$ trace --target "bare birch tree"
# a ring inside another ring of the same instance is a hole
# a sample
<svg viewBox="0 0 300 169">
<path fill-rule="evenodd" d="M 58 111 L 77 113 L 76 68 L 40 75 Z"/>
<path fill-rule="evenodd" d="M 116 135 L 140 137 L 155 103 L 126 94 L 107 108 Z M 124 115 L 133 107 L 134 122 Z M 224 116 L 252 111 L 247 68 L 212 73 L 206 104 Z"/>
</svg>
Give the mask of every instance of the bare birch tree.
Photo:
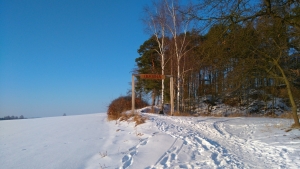
<svg viewBox="0 0 300 169">
<path fill-rule="evenodd" d="M 154 37 L 158 44 L 158 49 L 153 49 L 160 55 L 161 59 L 161 74 L 163 75 L 165 74 L 165 70 L 166 60 L 165 53 L 168 45 L 167 42 L 167 12 L 165 6 L 164 8 L 164 3 L 161 2 L 157 3 L 153 1 L 152 5 L 154 6 L 152 7 L 146 7 L 145 10 L 146 15 L 144 19 L 144 21 L 147 26 L 147 28 Z M 161 92 L 161 107 L 163 110 L 164 100 L 164 79 L 162 79 L 162 84 L 161 82 L 162 87 Z"/>
<path fill-rule="evenodd" d="M 185 19 L 184 16 L 180 10 L 181 7 L 178 0 L 159 0 L 157 1 L 153 1 L 153 8 L 146 8 L 145 11 L 147 15 L 145 18 L 145 21 L 148 27 L 148 28 L 155 37 L 157 42 L 159 46 L 159 50 L 157 51 L 161 57 L 161 61 L 162 75 L 166 74 L 165 73 L 165 66 L 167 62 L 166 57 L 166 51 L 168 47 L 167 41 L 170 39 L 173 43 L 174 47 L 173 47 L 176 60 L 177 64 L 177 111 L 179 111 L 180 99 L 181 92 L 180 90 L 181 86 L 182 76 L 184 72 L 181 70 L 180 63 L 182 59 L 186 54 L 188 50 L 187 49 L 188 42 L 186 36 L 187 38 L 187 33 L 189 26 L 189 20 Z M 162 98 L 161 102 L 163 107 L 164 101 L 164 80 L 162 80 Z"/>
<path fill-rule="evenodd" d="M 165 7 L 167 12 L 168 20 L 167 24 L 167 28 L 170 33 L 173 42 L 174 48 L 173 47 L 177 65 L 177 111 L 180 111 L 180 105 L 181 91 L 183 79 L 185 71 L 184 70 L 184 65 L 181 69 L 181 65 L 182 58 L 186 55 L 189 50 L 187 47 L 189 42 L 188 41 L 187 35 L 189 27 L 190 20 L 186 19 L 182 13 L 181 7 L 178 0 L 164 0 Z"/>
</svg>

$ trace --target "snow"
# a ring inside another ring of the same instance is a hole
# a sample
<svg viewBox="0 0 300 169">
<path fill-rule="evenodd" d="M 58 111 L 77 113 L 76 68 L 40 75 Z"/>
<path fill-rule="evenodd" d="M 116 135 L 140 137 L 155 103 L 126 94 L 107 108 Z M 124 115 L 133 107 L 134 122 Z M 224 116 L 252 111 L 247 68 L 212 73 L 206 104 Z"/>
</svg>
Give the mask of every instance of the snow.
<svg viewBox="0 0 300 169">
<path fill-rule="evenodd" d="M 138 169 L 145 168 L 150 169 L 173 168 L 285 168 L 300 168 L 300 130 L 296 129 L 289 131 L 289 126 L 294 122 L 290 119 L 268 118 L 250 118 L 238 117 L 234 118 L 220 117 L 190 117 L 164 116 L 153 114 L 143 114 L 149 118 L 145 124 L 134 127 L 134 123 L 125 122 L 107 121 L 104 113 L 83 115 L 20 120 L 0 121 L 0 163 L 2 169 L 13 169 L 21 168 L 25 169 L 40 168 L 58 169 L 65 168 L 72 169 L 127 168 Z"/>
</svg>

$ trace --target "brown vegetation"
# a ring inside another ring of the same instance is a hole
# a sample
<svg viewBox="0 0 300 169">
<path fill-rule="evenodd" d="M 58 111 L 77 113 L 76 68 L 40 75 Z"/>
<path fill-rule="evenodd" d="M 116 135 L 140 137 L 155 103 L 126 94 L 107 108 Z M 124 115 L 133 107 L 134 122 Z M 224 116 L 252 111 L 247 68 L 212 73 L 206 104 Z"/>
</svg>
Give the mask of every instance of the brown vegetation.
<svg viewBox="0 0 300 169">
<path fill-rule="evenodd" d="M 282 114 L 278 117 L 280 118 L 293 119 L 293 115 L 292 112 L 286 112 Z M 297 116 L 300 118 L 300 115 Z"/>
<path fill-rule="evenodd" d="M 232 106 L 232 107 L 237 106 L 241 103 L 240 102 L 239 98 L 235 97 L 229 98 L 230 97 L 226 97 L 225 99 L 224 97 L 224 104 Z"/>
<path fill-rule="evenodd" d="M 232 114 L 228 114 L 227 117 L 244 117 L 246 116 L 242 113 L 230 113 Z"/>
<path fill-rule="evenodd" d="M 131 101 L 132 101 L 130 96 L 120 96 L 120 97 L 112 101 L 108 108 L 107 115 L 109 117 L 107 117 L 109 121 L 114 120 L 127 121 L 132 118 L 136 122 L 136 126 L 145 122 L 147 118 L 140 115 L 140 114 L 133 112 L 126 113 L 126 111 L 130 110 L 132 105 Z M 135 99 L 135 104 L 136 108 L 139 108 L 146 107 L 148 104 L 144 101 L 138 98 Z"/>
<path fill-rule="evenodd" d="M 148 118 L 147 117 L 142 115 L 139 113 L 135 112 L 131 112 L 129 113 L 123 112 L 118 120 L 121 121 L 125 121 L 129 122 L 133 121 L 135 122 L 135 126 L 137 126 L 137 125 L 145 123 Z"/>
<path fill-rule="evenodd" d="M 194 116 L 190 113 L 186 112 L 179 112 L 177 111 L 173 113 L 173 116 Z"/>
<path fill-rule="evenodd" d="M 145 123 L 148 118 L 146 116 L 142 116 L 142 115 L 136 113 L 133 118 L 133 121 L 135 121 L 135 126 Z"/>
</svg>

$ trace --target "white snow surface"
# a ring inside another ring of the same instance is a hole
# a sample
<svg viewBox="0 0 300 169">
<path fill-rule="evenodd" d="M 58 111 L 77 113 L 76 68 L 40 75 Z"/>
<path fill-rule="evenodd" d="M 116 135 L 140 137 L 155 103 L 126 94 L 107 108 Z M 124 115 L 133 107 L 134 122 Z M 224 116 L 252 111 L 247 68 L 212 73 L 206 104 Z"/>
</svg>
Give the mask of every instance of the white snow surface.
<svg viewBox="0 0 300 169">
<path fill-rule="evenodd" d="M 80 169 L 84 168 L 91 169 L 118 168 L 122 169 L 129 168 L 136 169 L 187 168 L 202 168 L 206 169 L 225 168 L 300 168 L 300 130 L 296 129 L 286 132 L 293 121 L 289 119 L 259 118 L 192 117 L 164 116 L 153 114 L 143 114 L 149 118 L 146 123 L 135 127 L 133 123 L 112 121 L 108 122 L 104 113 L 83 115 L 20 120 L 0 121 L 0 163 L 2 169 Z"/>
</svg>

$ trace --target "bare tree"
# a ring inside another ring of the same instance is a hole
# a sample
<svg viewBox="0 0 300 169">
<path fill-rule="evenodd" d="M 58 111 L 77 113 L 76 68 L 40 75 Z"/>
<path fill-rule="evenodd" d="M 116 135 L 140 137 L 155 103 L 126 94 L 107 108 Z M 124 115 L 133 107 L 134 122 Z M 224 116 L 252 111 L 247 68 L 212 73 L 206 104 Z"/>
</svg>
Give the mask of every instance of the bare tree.
<svg viewBox="0 0 300 169">
<path fill-rule="evenodd" d="M 176 0 L 164 0 L 165 7 L 167 10 L 167 14 L 169 18 L 169 22 L 167 23 L 167 27 L 172 37 L 174 48 L 174 53 L 176 58 L 177 66 L 177 111 L 180 111 L 180 107 L 179 109 L 180 104 L 181 92 L 182 84 L 184 80 L 184 73 L 186 72 L 183 68 L 184 68 L 184 64 L 181 69 L 181 63 L 183 58 L 187 53 L 190 49 L 187 48 L 188 44 L 189 44 L 187 36 L 188 31 L 189 27 L 190 21 L 189 19 L 185 18 L 181 11 L 181 7 L 178 1 Z M 183 105 L 184 101 L 182 101 Z"/>
<path fill-rule="evenodd" d="M 159 50 L 156 51 L 161 57 L 161 61 L 162 75 L 166 74 L 165 73 L 165 66 L 168 60 L 166 58 L 166 50 L 174 49 L 174 54 L 176 59 L 177 71 L 177 111 L 179 111 L 181 88 L 182 79 L 185 72 L 180 68 L 182 58 L 185 56 L 188 51 L 187 47 L 188 43 L 187 38 L 187 32 L 189 28 L 189 20 L 186 19 L 181 11 L 181 7 L 178 0 L 159 0 L 157 1 L 153 1 L 153 8 L 149 7 L 145 8 L 146 16 L 144 20 L 150 32 L 154 35 L 159 46 Z M 162 80 L 162 107 L 164 103 L 164 80 Z M 172 42 L 173 47 L 170 47 L 169 41 L 173 41 Z M 170 56 L 169 59 L 173 59 Z"/>
<path fill-rule="evenodd" d="M 153 1 L 152 5 L 154 6 L 152 7 L 146 7 L 144 11 L 145 11 L 146 17 L 145 15 L 144 21 L 147 26 L 147 28 L 155 38 L 155 39 L 158 44 L 158 49 L 153 49 L 160 55 L 161 59 L 161 74 L 164 75 L 165 73 L 166 58 L 165 55 L 168 46 L 167 41 L 167 13 L 165 6 L 164 8 L 164 3 L 161 2 L 157 3 Z M 162 87 L 161 92 L 161 109 L 163 109 L 164 99 L 164 79 L 162 79 L 162 84 L 161 82 Z"/>
</svg>

